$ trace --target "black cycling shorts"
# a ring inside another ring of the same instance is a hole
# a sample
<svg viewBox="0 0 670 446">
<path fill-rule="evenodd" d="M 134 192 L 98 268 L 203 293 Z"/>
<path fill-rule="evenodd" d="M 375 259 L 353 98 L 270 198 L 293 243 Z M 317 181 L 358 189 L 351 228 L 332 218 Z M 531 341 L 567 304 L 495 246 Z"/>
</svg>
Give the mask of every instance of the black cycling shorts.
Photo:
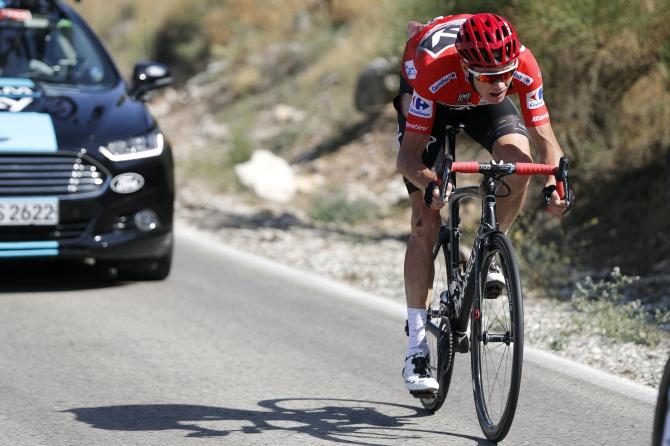
<svg viewBox="0 0 670 446">
<path fill-rule="evenodd" d="M 446 125 L 462 123 L 467 134 L 491 153 L 496 140 L 504 135 L 517 133 L 528 137 L 525 125 L 516 108 L 508 97 L 502 102 L 498 104 L 476 106 L 469 109 L 453 109 L 437 103 L 435 118 L 430 139 L 422 156 L 423 163 L 429 169 L 433 167 L 438 155 L 444 147 L 446 134 Z M 399 94 L 394 100 L 394 105 L 397 111 L 398 121 L 398 142 L 401 143 L 404 136 L 406 120 L 399 107 L 400 94 L 407 93 L 411 95 L 413 91 L 402 77 Z M 415 185 L 410 182 L 407 178 L 403 178 L 409 194 L 419 190 Z"/>
</svg>

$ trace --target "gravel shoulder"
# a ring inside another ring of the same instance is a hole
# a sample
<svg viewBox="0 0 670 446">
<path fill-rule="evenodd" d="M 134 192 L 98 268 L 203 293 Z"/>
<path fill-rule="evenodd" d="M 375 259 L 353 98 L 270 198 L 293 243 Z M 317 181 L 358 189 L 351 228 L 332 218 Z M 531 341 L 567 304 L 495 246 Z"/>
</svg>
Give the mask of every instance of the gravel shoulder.
<svg viewBox="0 0 670 446">
<path fill-rule="evenodd" d="M 230 196 L 220 195 L 212 197 L 192 189 L 182 188 L 178 202 L 177 217 L 181 222 L 212 234 L 218 240 L 233 247 L 266 257 L 297 268 L 344 282 L 379 296 L 404 303 L 403 266 L 405 243 L 402 237 L 379 237 L 362 234 L 342 228 L 327 228 L 313 227 L 293 215 L 270 209 L 263 210 L 241 203 Z M 569 304 L 546 298 L 535 290 L 524 293 L 525 317 L 525 339 L 527 345 L 557 354 L 644 385 L 658 387 L 670 346 L 670 336 L 664 336 L 663 341 L 656 347 L 617 342 L 596 333 L 574 334 L 571 329 L 571 316 L 574 311 Z M 561 346 L 558 351 L 554 347 L 558 340 Z"/>
</svg>

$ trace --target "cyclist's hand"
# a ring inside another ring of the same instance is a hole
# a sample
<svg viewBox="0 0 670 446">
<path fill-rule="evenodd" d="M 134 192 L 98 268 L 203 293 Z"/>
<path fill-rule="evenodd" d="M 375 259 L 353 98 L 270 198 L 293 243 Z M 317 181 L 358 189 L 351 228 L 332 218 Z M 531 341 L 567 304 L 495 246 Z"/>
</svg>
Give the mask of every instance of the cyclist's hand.
<svg viewBox="0 0 670 446">
<path fill-rule="evenodd" d="M 408 24 L 408 38 L 411 38 L 410 39 L 420 32 L 424 25 L 419 22 L 413 21 L 409 21 Z"/>
<path fill-rule="evenodd" d="M 437 183 L 433 181 L 427 187 L 424 192 L 424 200 L 426 204 L 430 209 L 437 210 L 441 209 L 446 203 L 440 199 L 440 191 Z M 451 184 L 449 182 L 446 196 L 448 197 L 450 193 L 451 188 Z"/>
<path fill-rule="evenodd" d="M 575 200 L 574 192 L 570 191 L 570 199 L 571 204 L 568 206 L 565 199 L 561 200 L 555 186 L 551 185 L 544 188 L 543 191 L 545 199 L 546 209 L 549 213 L 553 215 L 560 216 L 568 212 Z"/>
</svg>

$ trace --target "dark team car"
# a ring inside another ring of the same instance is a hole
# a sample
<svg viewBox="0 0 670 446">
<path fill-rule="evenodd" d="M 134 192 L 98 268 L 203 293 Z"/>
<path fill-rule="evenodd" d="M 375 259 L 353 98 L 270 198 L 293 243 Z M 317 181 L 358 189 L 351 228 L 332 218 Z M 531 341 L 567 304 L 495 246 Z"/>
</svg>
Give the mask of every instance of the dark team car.
<svg viewBox="0 0 670 446">
<path fill-rule="evenodd" d="M 173 160 L 168 142 L 144 104 L 148 91 L 170 84 L 170 72 L 164 65 L 148 62 L 136 64 L 131 82 L 125 83 L 110 57 L 92 31 L 70 5 L 56 0 L 0 0 L 0 259 L 54 257 L 65 259 L 91 259 L 116 269 L 121 277 L 137 279 L 163 279 L 169 274 L 173 248 Z"/>
</svg>

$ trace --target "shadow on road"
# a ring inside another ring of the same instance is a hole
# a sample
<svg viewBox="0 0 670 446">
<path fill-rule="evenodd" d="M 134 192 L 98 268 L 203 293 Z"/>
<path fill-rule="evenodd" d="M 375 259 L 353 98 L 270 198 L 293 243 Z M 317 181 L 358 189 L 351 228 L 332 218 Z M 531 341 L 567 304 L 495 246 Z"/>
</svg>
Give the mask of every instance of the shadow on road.
<svg viewBox="0 0 670 446">
<path fill-rule="evenodd" d="M 74 413 L 77 420 L 89 424 L 92 428 L 121 431 L 146 431 L 179 430 L 189 431 L 186 437 L 224 437 L 234 433 L 255 434 L 271 431 L 281 431 L 298 434 L 306 434 L 319 439 L 338 443 L 360 445 L 375 445 L 398 441 L 410 441 L 432 436 L 445 440 L 447 436 L 470 440 L 477 445 L 493 445 L 485 439 L 449 432 L 428 430 L 417 427 L 413 421 L 429 415 L 415 407 L 379 402 L 338 399 L 317 399 L 301 398 L 264 400 L 257 404 L 264 410 L 245 410 L 209 406 L 168 404 L 160 405 L 129 405 L 71 409 L 64 412 Z"/>
<path fill-rule="evenodd" d="M 0 261 L 0 292 L 28 292 L 71 291 L 106 288 L 121 286 L 124 284 L 113 280 L 104 270 L 79 262 L 58 260 L 58 261 L 37 260 L 23 261 Z"/>
</svg>

